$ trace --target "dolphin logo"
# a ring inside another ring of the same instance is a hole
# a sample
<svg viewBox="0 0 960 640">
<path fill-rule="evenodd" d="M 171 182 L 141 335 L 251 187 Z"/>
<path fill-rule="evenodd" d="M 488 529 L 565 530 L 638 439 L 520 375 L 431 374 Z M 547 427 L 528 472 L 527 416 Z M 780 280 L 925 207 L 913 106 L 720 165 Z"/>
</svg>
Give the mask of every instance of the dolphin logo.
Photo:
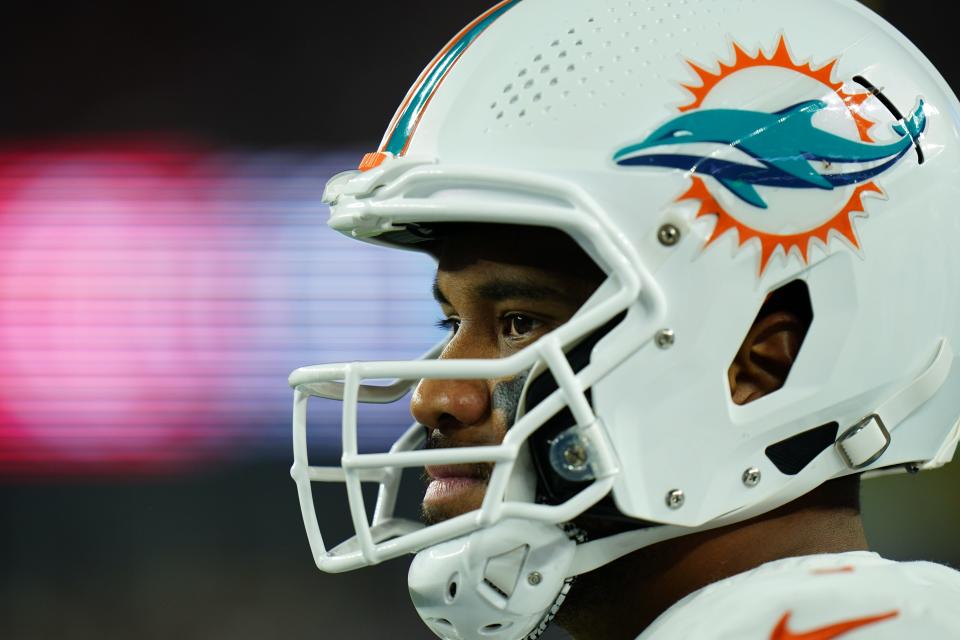
<svg viewBox="0 0 960 640">
<path fill-rule="evenodd" d="M 655 166 L 676 168 L 709 175 L 742 200 L 758 208 L 769 208 L 755 187 L 817 188 L 826 190 L 867 181 L 889 169 L 914 145 L 919 146 L 919 139 L 926 127 L 925 103 L 921 100 L 912 115 L 891 126 L 900 139 L 888 144 L 869 144 L 848 139 L 814 127 L 812 117 L 828 105 L 821 100 L 806 101 L 774 113 L 731 109 L 706 109 L 678 116 L 660 127 L 641 142 L 624 147 L 615 153 L 613 160 L 620 166 Z M 721 159 L 694 155 L 641 153 L 654 147 L 705 142 L 732 146 L 755 158 L 762 166 L 744 164 Z M 883 162 L 870 168 L 843 173 L 821 174 L 811 165 L 811 161 L 825 161 L 837 164 Z"/>
</svg>

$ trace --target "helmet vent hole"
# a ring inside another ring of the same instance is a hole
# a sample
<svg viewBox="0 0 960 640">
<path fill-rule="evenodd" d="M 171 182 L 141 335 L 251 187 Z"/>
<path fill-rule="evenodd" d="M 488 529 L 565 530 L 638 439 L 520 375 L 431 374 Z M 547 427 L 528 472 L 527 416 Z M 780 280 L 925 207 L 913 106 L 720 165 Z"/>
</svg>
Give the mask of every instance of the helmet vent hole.
<svg viewBox="0 0 960 640">
<path fill-rule="evenodd" d="M 786 475 L 795 475 L 799 473 L 815 458 L 824 450 L 835 443 L 839 429 L 838 422 L 831 422 L 796 435 L 767 447 L 765 451 L 767 457 L 777 468 L 780 472 Z"/>
<path fill-rule="evenodd" d="M 447 633 L 454 630 L 454 626 L 448 619 L 440 618 L 432 618 L 427 620 L 428 624 L 433 627 L 439 628 L 442 632 Z"/>
<path fill-rule="evenodd" d="M 509 595 L 505 592 L 493 582 L 488 579 L 484 579 L 484 584 L 494 591 L 496 594 L 504 599 L 508 599 Z"/>
<path fill-rule="evenodd" d="M 447 586 L 446 593 L 446 599 L 448 603 L 452 602 L 456 599 L 458 591 L 458 586 L 459 574 L 454 574 L 450 579 Z"/>
<path fill-rule="evenodd" d="M 480 635 L 494 635 L 509 628 L 513 624 L 510 622 L 505 622 L 503 623 L 494 623 L 488 624 L 479 629 Z"/>
</svg>

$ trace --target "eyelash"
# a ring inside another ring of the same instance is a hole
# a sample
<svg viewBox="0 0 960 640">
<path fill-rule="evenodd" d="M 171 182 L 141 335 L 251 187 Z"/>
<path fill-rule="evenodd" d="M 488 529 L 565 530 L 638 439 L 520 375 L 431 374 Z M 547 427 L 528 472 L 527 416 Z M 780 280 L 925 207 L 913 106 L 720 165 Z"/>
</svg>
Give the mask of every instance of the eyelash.
<svg viewBox="0 0 960 640">
<path fill-rule="evenodd" d="M 456 319 L 452 318 L 442 318 L 435 321 L 434 325 L 439 329 L 454 332 L 460 321 Z"/>
<path fill-rule="evenodd" d="M 440 318 L 433 323 L 437 328 L 455 333 L 460 324 L 460 320 L 455 318 Z M 501 322 L 505 323 L 509 323 L 512 318 L 521 317 L 542 324 L 542 322 L 526 314 L 516 313 L 510 313 L 502 317 Z"/>
</svg>

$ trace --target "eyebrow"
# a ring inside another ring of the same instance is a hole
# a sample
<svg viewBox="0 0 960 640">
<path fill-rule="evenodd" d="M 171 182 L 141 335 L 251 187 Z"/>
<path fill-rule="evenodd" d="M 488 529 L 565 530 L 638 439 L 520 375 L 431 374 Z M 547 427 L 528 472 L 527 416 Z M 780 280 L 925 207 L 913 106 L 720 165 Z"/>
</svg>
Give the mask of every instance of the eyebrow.
<svg viewBox="0 0 960 640">
<path fill-rule="evenodd" d="M 496 279 L 481 284 L 476 290 L 477 294 L 485 300 L 492 302 L 499 302 L 505 300 L 525 299 L 530 300 L 541 300 L 553 298 L 565 299 L 569 296 L 552 287 L 541 284 L 535 284 L 525 280 L 519 279 L 510 280 L 506 279 Z M 438 282 L 435 276 L 432 288 L 433 297 L 441 305 L 450 305 L 449 301 L 440 289 Z"/>
</svg>

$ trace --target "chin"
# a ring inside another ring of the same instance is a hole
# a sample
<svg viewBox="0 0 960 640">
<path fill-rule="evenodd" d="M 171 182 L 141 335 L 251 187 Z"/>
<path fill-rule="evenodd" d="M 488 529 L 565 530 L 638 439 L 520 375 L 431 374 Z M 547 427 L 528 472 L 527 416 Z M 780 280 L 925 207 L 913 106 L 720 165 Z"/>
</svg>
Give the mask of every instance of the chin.
<svg viewBox="0 0 960 640">
<path fill-rule="evenodd" d="M 462 490 L 453 495 L 436 496 L 425 499 L 421 506 L 421 518 L 428 525 L 436 524 L 477 509 L 481 507 L 486 488 L 486 481 L 477 486 Z"/>
</svg>

